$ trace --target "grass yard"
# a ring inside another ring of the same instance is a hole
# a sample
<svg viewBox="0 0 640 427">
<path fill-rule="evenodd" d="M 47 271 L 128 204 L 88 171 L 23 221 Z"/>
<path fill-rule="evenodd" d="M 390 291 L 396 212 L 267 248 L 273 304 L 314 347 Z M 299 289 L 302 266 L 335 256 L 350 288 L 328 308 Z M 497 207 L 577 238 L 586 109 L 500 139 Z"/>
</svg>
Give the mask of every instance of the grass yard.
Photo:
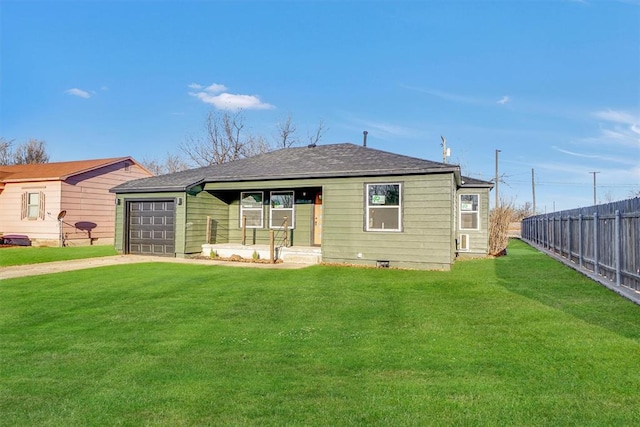
<svg viewBox="0 0 640 427">
<path fill-rule="evenodd" d="M 33 264 L 56 261 L 92 258 L 106 256 L 117 255 L 117 252 L 113 246 L 103 245 L 97 245 L 95 246 L 63 247 L 18 247 L 0 248 L 0 267 Z"/>
<path fill-rule="evenodd" d="M 640 426 L 640 368 L 640 308 L 518 241 L 513 241 L 505 258 L 458 262 L 450 273 L 317 266 L 301 270 L 273 270 L 158 263 L 106 267 L 45 276 L 0 280 L 0 425 L 76 426 L 99 425 L 251 425 L 268 426 L 301 425 L 570 426 Z"/>
</svg>

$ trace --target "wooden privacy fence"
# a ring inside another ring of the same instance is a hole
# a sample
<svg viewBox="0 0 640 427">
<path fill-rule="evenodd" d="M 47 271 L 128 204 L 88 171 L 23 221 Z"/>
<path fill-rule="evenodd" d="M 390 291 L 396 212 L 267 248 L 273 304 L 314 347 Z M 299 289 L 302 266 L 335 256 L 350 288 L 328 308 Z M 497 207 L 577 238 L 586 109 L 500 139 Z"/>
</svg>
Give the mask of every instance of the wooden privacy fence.
<svg viewBox="0 0 640 427">
<path fill-rule="evenodd" d="M 552 252 L 563 258 L 565 263 L 570 263 L 601 277 L 607 278 L 619 286 L 623 286 L 636 291 L 640 291 L 640 198 L 590 207 L 533 216 L 524 219 L 522 223 L 522 238 L 531 244 Z"/>
</svg>

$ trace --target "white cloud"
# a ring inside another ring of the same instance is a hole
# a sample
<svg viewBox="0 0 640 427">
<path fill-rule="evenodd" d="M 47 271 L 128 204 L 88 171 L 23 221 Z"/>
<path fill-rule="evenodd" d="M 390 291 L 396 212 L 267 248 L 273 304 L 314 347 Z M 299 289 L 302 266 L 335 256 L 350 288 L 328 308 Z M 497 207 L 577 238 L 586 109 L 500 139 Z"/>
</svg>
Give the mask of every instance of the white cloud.
<svg viewBox="0 0 640 427">
<path fill-rule="evenodd" d="M 570 156 L 582 158 L 587 159 L 594 159 L 602 161 L 611 162 L 626 165 L 634 166 L 638 163 L 636 159 L 628 156 L 624 156 L 608 154 L 593 154 L 581 153 L 567 150 L 560 148 L 556 146 L 552 146 L 552 149 L 559 152 Z"/>
<path fill-rule="evenodd" d="M 600 130 L 600 134 L 596 137 L 587 139 L 590 142 L 601 142 L 618 145 L 640 148 L 640 117 L 633 114 L 627 111 L 609 109 L 596 112 L 592 114 L 593 117 L 602 121 Z"/>
<path fill-rule="evenodd" d="M 88 92 L 77 88 L 73 88 L 66 91 L 64 92 L 67 94 L 87 99 L 91 97 L 91 94 Z"/>
<path fill-rule="evenodd" d="M 634 117 L 631 113 L 624 111 L 617 111 L 609 109 L 605 111 L 600 111 L 593 113 L 593 116 L 600 119 L 616 123 L 631 125 L 635 125 L 637 126 L 640 121 L 640 118 Z"/>
<path fill-rule="evenodd" d="M 467 104 L 482 104 L 486 103 L 483 100 L 479 99 L 456 94 L 427 88 L 416 87 L 403 85 L 404 88 L 411 90 L 428 94 L 445 100 L 450 101 Z"/>
<path fill-rule="evenodd" d="M 222 84 L 218 84 L 214 83 L 204 89 L 206 91 L 212 93 L 218 93 L 225 92 L 227 89 L 227 87 Z"/>
<path fill-rule="evenodd" d="M 482 106 L 489 106 L 495 103 L 487 98 L 482 98 L 474 97 L 428 88 L 419 87 L 404 85 L 401 86 L 404 88 L 410 90 L 427 94 L 448 101 L 463 104 Z M 504 105 L 511 102 L 511 98 L 508 96 L 504 96 L 496 102 L 497 104 Z"/>
<path fill-rule="evenodd" d="M 276 108 L 272 105 L 261 101 L 259 97 L 254 95 L 232 94 L 227 92 L 227 87 L 221 84 L 212 84 L 206 88 L 198 84 L 189 84 L 190 88 L 200 90 L 196 92 L 189 92 L 189 95 L 193 96 L 199 99 L 204 103 L 212 105 L 216 108 L 222 110 L 237 110 L 241 109 L 250 110 L 262 110 Z"/>
</svg>

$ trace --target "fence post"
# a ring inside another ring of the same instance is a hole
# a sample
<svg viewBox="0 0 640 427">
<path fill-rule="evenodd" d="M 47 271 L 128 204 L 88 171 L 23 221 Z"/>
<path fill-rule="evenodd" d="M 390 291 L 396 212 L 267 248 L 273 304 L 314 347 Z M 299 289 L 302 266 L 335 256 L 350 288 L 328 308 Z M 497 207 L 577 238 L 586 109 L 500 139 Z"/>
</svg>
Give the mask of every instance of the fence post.
<svg viewBox="0 0 640 427">
<path fill-rule="evenodd" d="M 583 268 L 583 233 L 582 229 L 583 225 L 583 217 L 582 213 L 578 216 L 579 221 L 578 228 L 579 226 L 578 234 L 579 256 L 579 266 Z"/>
<path fill-rule="evenodd" d="M 596 211 L 593 216 L 594 218 L 594 223 L 593 227 L 594 231 L 594 274 L 598 275 L 599 273 L 599 250 L 598 243 L 599 245 L 598 230 L 598 214 Z"/>
<path fill-rule="evenodd" d="M 562 217 L 560 214 L 559 221 L 560 221 L 559 226 L 559 247 L 560 257 L 563 257 L 563 242 L 564 244 L 563 235 L 563 225 Z"/>
<path fill-rule="evenodd" d="M 556 244 L 557 246 L 556 237 L 556 230 L 555 217 L 553 217 L 551 218 L 552 222 L 551 237 L 552 242 L 551 243 L 551 247 L 554 253 L 557 253 L 557 249 Z"/>
<path fill-rule="evenodd" d="M 572 261 L 572 238 L 571 221 L 571 217 L 570 214 L 567 218 L 567 246 L 568 244 L 567 251 L 567 257 L 569 261 Z"/>
<path fill-rule="evenodd" d="M 620 236 L 621 228 L 621 214 L 619 210 L 615 210 L 615 247 L 616 269 L 616 285 L 619 286 L 621 285 L 621 277 L 622 273 L 621 271 L 622 267 L 621 252 L 621 234 Z"/>
</svg>

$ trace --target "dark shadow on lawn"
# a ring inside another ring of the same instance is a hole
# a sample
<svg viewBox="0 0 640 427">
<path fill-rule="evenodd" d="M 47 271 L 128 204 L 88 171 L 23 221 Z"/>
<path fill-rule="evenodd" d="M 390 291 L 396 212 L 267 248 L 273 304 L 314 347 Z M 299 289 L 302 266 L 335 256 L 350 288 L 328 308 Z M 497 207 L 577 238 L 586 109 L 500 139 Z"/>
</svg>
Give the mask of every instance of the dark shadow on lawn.
<svg viewBox="0 0 640 427">
<path fill-rule="evenodd" d="M 636 340 L 640 339 L 640 307 L 632 302 L 546 255 L 522 241 L 513 238 L 509 244 L 508 255 L 495 259 L 496 273 L 499 285 L 512 292 L 578 318 L 593 325 L 605 328 L 619 335 Z"/>
</svg>

